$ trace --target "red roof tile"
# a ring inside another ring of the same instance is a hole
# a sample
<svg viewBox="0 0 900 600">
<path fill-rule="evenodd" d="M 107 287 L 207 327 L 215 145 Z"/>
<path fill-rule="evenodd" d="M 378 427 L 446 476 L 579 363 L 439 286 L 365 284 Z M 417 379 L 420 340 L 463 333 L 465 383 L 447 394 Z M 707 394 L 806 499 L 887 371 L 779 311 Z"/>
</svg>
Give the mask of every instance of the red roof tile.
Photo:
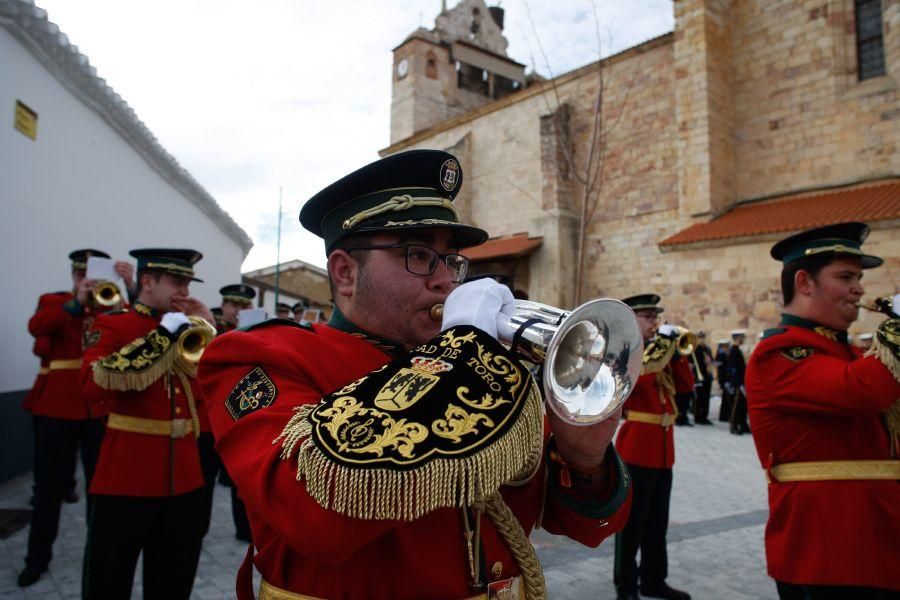
<svg viewBox="0 0 900 600">
<path fill-rule="evenodd" d="M 896 179 L 827 191 L 790 195 L 763 202 L 737 206 L 721 216 L 707 223 L 697 223 L 660 242 L 659 246 L 664 247 L 716 240 L 748 237 L 770 233 L 791 232 L 846 221 L 857 221 L 870 222 L 900 218 L 900 181 Z"/>
<path fill-rule="evenodd" d="M 490 239 L 482 245 L 464 249 L 460 252 L 472 262 L 480 262 L 504 258 L 517 258 L 531 254 L 542 244 L 542 237 L 530 238 L 526 232 Z"/>
</svg>

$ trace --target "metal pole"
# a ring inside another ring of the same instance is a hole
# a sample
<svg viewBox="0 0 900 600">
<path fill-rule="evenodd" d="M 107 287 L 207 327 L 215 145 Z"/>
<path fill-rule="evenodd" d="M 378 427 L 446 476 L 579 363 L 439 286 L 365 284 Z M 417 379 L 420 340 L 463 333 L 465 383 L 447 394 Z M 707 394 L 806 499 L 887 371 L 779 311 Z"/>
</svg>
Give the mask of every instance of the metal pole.
<svg viewBox="0 0 900 600">
<path fill-rule="evenodd" d="M 281 229 L 282 203 L 282 187 L 279 185 L 279 200 L 278 209 L 277 232 L 276 266 L 275 279 L 275 295 L 274 300 L 276 308 L 279 301 L 280 285 L 280 251 Z"/>
</svg>

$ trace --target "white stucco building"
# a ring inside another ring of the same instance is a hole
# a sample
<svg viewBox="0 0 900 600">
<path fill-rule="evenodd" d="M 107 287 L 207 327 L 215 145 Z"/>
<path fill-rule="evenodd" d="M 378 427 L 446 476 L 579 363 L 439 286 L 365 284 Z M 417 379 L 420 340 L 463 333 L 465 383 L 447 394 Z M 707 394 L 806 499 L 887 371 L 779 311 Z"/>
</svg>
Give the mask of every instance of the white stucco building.
<svg viewBox="0 0 900 600">
<path fill-rule="evenodd" d="M 88 61 L 48 17 L 45 11 L 24 0 L 0 0 L 0 244 L 0 268 L 5 282 L 0 324 L 4 339 L 0 359 L 0 482 L 10 475 L 9 436 L 19 436 L 14 424 L 30 430 L 18 407 L 24 393 L 31 385 L 39 367 L 26 326 L 41 293 L 71 288 L 68 253 L 76 248 L 91 247 L 106 251 L 115 258 L 128 258 L 129 249 L 152 246 L 191 247 L 205 255 L 196 270 L 205 283 L 192 285 L 192 293 L 211 305 L 219 304 L 218 287 L 241 280 L 240 267 L 253 242 L 197 181 L 161 146 L 128 105 L 96 73 Z"/>
</svg>

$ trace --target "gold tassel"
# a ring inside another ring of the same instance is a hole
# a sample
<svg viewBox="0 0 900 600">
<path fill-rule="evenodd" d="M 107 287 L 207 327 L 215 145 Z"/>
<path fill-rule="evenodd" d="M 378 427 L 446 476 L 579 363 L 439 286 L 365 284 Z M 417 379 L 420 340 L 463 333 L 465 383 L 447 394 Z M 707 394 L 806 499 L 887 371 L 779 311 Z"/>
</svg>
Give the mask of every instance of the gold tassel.
<svg viewBox="0 0 900 600">
<path fill-rule="evenodd" d="M 873 346 L 866 352 L 865 357 L 875 356 L 892 374 L 896 381 L 900 382 L 900 360 L 889 345 L 881 340 L 883 322 L 873 339 Z M 882 414 L 891 439 L 891 455 L 896 457 L 900 452 L 900 399 L 898 399 Z"/>
<path fill-rule="evenodd" d="M 533 383 L 518 419 L 504 436 L 465 458 L 437 458 L 420 467 L 406 471 L 378 468 L 351 468 L 337 463 L 321 452 L 311 439 L 313 427 L 308 418 L 316 405 L 305 405 L 297 408 L 282 432 L 272 443 L 282 442 L 282 460 L 297 456 L 297 481 L 305 480 L 308 493 L 323 507 L 353 518 L 412 521 L 438 508 L 462 508 L 483 501 L 505 484 L 525 477 L 535 469 L 541 455 L 544 420 L 540 395 Z"/>
</svg>

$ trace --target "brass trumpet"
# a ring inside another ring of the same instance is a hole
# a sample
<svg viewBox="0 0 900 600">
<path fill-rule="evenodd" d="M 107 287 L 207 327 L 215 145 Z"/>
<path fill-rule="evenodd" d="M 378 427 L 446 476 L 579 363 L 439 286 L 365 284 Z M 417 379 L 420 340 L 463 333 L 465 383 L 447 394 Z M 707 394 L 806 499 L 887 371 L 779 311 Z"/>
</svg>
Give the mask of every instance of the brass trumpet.
<svg viewBox="0 0 900 600">
<path fill-rule="evenodd" d="M 121 292 L 116 284 L 110 281 L 99 281 L 95 286 L 93 292 L 93 298 L 96 304 L 106 307 L 117 305 L 121 302 L 122 298 Z"/>
<path fill-rule="evenodd" d="M 680 355 L 685 356 L 692 355 L 697 344 L 697 336 L 691 331 L 686 328 L 676 325 L 675 328 L 677 332 L 676 343 L 676 348 Z"/>
<path fill-rule="evenodd" d="M 180 356 L 185 360 L 192 363 L 198 363 L 205 348 L 216 337 L 216 330 L 205 319 L 195 316 L 188 316 L 191 325 L 181 333 L 177 341 L 177 349 Z"/>
<path fill-rule="evenodd" d="M 893 302 L 891 297 L 882 297 L 880 298 L 876 298 L 873 305 L 867 305 L 860 302 L 856 305 L 858 306 L 872 312 L 880 312 L 892 318 L 900 318 L 895 309 L 900 307 L 894 307 Z"/>
</svg>

